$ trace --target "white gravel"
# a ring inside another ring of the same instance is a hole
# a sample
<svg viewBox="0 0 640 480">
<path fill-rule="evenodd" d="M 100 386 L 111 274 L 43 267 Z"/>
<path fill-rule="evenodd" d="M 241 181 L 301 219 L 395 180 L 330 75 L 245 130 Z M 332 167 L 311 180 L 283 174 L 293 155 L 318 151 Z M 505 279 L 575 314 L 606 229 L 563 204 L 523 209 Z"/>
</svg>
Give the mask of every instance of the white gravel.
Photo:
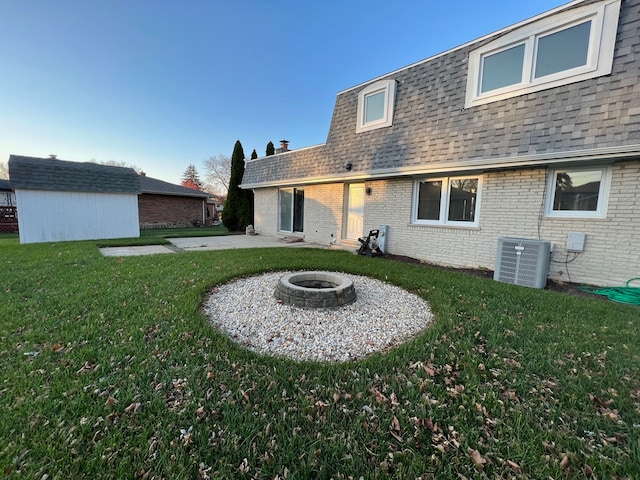
<svg viewBox="0 0 640 480">
<path fill-rule="evenodd" d="M 289 272 L 276 272 L 236 280 L 215 288 L 205 302 L 204 309 L 214 327 L 219 329 L 235 341 L 251 350 L 275 356 L 283 356 L 298 360 L 331 361 L 343 361 L 359 359 L 378 351 L 383 351 L 411 339 L 428 326 L 432 319 L 430 307 L 423 299 L 396 286 L 367 277 L 345 274 L 353 281 L 358 299 L 350 305 L 331 309 L 304 309 L 279 303 L 274 296 L 274 290 L 280 277 Z"/>
</svg>

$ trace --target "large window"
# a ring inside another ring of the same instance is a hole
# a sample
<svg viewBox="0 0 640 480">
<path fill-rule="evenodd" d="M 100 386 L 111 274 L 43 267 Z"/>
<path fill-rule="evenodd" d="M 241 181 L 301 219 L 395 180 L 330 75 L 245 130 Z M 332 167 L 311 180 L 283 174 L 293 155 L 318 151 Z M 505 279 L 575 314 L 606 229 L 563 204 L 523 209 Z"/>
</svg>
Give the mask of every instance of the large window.
<svg viewBox="0 0 640 480">
<path fill-rule="evenodd" d="M 549 181 L 547 204 L 547 215 L 562 217 L 605 217 L 611 176 L 609 167 L 600 167 L 598 168 L 563 169 L 552 170 Z"/>
<path fill-rule="evenodd" d="M 414 196 L 413 223 L 420 224 L 425 224 L 471 226 L 477 226 L 481 183 L 481 177 L 448 177 L 444 178 L 432 178 L 416 180 L 414 188 Z"/>
<path fill-rule="evenodd" d="M 553 15 L 503 35 L 470 54 L 466 102 L 467 107 L 570 83 L 611 73 L 620 5 L 620 0 L 609 0 Z"/>
<path fill-rule="evenodd" d="M 361 132 L 393 125 L 393 118 L 395 98 L 395 87 L 396 85 L 394 80 L 383 80 L 371 84 L 360 92 L 358 98 L 358 107 L 356 131 Z"/>
<path fill-rule="evenodd" d="M 279 190 L 279 230 L 286 232 L 303 232 L 304 222 L 304 190 L 301 188 L 284 188 Z"/>
</svg>

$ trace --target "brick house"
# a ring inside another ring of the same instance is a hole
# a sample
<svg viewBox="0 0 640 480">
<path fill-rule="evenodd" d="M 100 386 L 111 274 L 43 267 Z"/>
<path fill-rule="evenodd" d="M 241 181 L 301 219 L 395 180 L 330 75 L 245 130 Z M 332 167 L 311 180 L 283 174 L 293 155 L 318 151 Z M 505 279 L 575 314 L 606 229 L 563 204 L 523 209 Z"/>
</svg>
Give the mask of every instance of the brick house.
<svg viewBox="0 0 640 480">
<path fill-rule="evenodd" d="M 138 198 L 138 205 L 140 229 L 175 227 L 187 227 L 211 224 L 213 213 L 207 204 L 209 194 L 205 192 L 196 190 L 155 179 L 147 176 L 143 173 L 139 177 L 141 193 Z"/>
<path fill-rule="evenodd" d="M 262 235 L 298 235 L 309 242 L 357 246 L 357 238 L 380 225 L 386 226 L 385 251 L 450 266 L 495 268 L 500 238 L 513 237 L 549 242 L 552 247 L 548 278 L 599 285 L 619 285 L 640 274 L 640 257 L 628 252 L 640 229 L 637 212 L 640 208 L 640 0 L 578 0 L 338 93 L 326 143 L 247 161 L 241 188 L 254 189 L 255 230 Z"/>
</svg>

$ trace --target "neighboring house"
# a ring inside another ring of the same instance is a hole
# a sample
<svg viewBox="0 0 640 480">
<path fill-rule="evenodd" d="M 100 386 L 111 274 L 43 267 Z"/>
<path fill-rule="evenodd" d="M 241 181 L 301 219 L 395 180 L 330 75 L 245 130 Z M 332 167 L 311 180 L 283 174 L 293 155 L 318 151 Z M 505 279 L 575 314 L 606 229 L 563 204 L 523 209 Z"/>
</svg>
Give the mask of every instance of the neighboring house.
<svg viewBox="0 0 640 480">
<path fill-rule="evenodd" d="M 11 189 L 9 180 L 4 179 L 0 179 L 0 233 L 7 232 L 18 232 L 18 227 L 17 212 L 15 199 L 15 195 Z"/>
<path fill-rule="evenodd" d="M 15 193 L 19 224 L 20 243 L 29 243 L 135 237 L 139 237 L 138 214 L 138 195 L 140 188 L 137 174 L 133 169 L 95 164 L 11 155 L 9 161 L 9 173 L 11 185 Z"/>
<path fill-rule="evenodd" d="M 499 238 L 508 237 L 547 240 L 554 244 L 549 278 L 600 285 L 619 285 L 640 274 L 640 256 L 632 250 L 640 229 L 640 0 L 575 1 L 512 26 L 338 93 L 326 144 L 247 161 L 241 187 L 255 191 L 255 231 L 265 235 L 300 235 L 307 241 L 328 244 L 334 242 L 357 246 L 357 238 L 382 225 L 386 225 L 385 251 L 450 266 L 495 268 Z"/>
<path fill-rule="evenodd" d="M 224 209 L 224 205 L 226 201 L 226 196 L 216 195 L 213 194 L 209 196 L 208 203 L 208 212 L 213 221 L 221 221 L 221 215 Z"/>
<path fill-rule="evenodd" d="M 139 176 L 141 193 L 138 200 L 139 221 L 141 229 L 200 226 L 212 223 L 212 215 L 207 208 L 208 193 L 147 177 L 144 173 Z"/>
</svg>

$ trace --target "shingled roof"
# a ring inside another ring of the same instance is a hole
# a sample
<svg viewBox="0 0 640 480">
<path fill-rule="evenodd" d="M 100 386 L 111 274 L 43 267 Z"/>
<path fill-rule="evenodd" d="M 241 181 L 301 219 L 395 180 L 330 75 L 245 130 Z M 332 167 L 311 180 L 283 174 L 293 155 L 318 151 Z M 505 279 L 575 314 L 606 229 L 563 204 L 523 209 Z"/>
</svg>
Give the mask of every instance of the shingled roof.
<svg viewBox="0 0 640 480">
<path fill-rule="evenodd" d="M 11 155 L 8 162 L 11 188 L 17 189 L 106 193 L 127 193 L 136 194 L 140 193 L 140 185 L 137 173 L 131 168 L 110 166 L 87 162 L 85 163 L 66 161 L 49 158 L 42 158 Z"/>
<path fill-rule="evenodd" d="M 6 179 L 0 179 L 0 190 L 5 191 L 11 190 L 11 188 L 10 181 Z"/>
<path fill-rule="evenodd" d="M 152 194 L 156 194 L 176 196 L 181 196 L 205 198 L 210 197 L 207 192 L 200 191 L 186 187 L 166 182 L 156 179 L 148 177 L 145 175 L 140 175 L 139 178 L 141 193 Z"/>
</svg>

